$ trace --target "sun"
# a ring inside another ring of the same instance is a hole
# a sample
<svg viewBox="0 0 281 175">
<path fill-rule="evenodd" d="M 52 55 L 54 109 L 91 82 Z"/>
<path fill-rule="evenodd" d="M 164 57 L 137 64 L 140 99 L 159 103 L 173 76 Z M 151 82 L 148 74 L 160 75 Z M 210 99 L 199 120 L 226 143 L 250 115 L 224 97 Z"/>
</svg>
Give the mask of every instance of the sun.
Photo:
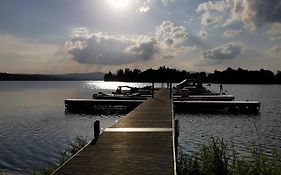
<svg viewBox="0 0 281 175">
<path fill-rule="evenodd" d="M 129 6 L 130 0 L 107 0 L 110 5 L 114 8 L 119 9 L 124 9 Z"/>
</svg>

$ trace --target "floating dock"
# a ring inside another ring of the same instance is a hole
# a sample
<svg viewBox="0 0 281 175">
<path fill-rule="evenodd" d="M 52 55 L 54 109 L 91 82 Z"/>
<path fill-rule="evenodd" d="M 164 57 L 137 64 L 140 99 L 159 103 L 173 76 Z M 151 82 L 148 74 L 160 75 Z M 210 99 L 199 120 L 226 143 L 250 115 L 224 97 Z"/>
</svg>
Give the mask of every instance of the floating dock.
<svg viewBox="0 0 281 175">
<path fill-rule="evenodd" d="M 169 90 L 163 89 L 157 92 L 154 97 L 141 103 L 141 101 L 119 101 L 115 103 L 126 105 L 127 104 L 140 105 L 115 124 L 101 133 L 101 135 L 92 144 L 88 144 L 85 148 L 73 157 L 53 173 L 54 175 L 82 174 L 80 175 L 105 174 L 111 175 L 122 174 L 124 175 L 129 174 L 162 174 L 169 175 L 176 174 L 176 155 L 173 107 L 172 101 L 169 97 Z M 66 108 L 83 106 L 85 104 L 90 106 L 98 104 L 104 104 L 109 101 L 95 101 L 91 100 L 84 101 L 66 100 Z M 81 103 L 77 106 L 76 106 L 75 102 Z M 116 102 L 109 102 L 112 104 Z"/>
<path fill-rule="evenodd" d="M 66 99 L 65 102 L 65 109 L 67 112 L 76 113 L 94 113 L 107 112 L 119 110 L 123 110 L 127 113 L 133 110 L 134 109 L 143 102 L 146 100 L 125 100 L 105 99 Z"/>
<path fill-rule="evenodd" d="M 205 112 L 214 113 L 218 112 L 235 113 L 258 113 L 260 109 L 260 103 L 256 101 L 174 101 L 175 111 L 180 112 Z"/>
<path fill-rule="evenodd" d="M 192 113 L 196 112 L 203 113 L 214 113 L 218 112 L 229 113 L 252 113 L 254 114 L 259 112 L 260 108 L 260 103 L 256 101 L 233 101 L 231 96 L 227 96 L 228 100 L 220 101 L 219 97 L 211 101 L 209 100 L 201 100 L 204 99 L 209 99 L 209 96 L 197 97 L 199 96 L 194 96 L 187 99 L 181 98 L 175 98 L 173 102 L 175 113 Z M 65 109 L 67 112 L 80 113 L 102 113 L 109 112 L 113 113 L 118 112 L 128 113 L 134 109 L 143 102 L 146 100 L 117 100 L 111 99 L 113 100 L 95 99 L 65 99 Z M 196 100 L 193 99 L 196 98 Z"/>
<path fill-rule="evenodd" d="M 201 101 L 233 101 L 235 99 L 233 95 L 191 95 L 184 97 L 185 96 L 180 96 L 174 95 L 173 98 L 174 101 L 196 101 L 194 100 Z"/>
</svg>

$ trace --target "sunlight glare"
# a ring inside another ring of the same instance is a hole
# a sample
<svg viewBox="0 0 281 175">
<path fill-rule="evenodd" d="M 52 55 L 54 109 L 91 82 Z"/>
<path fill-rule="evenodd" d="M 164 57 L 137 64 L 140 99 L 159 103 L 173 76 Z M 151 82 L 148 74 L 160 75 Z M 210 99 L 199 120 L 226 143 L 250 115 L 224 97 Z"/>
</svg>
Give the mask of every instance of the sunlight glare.
<svg viewBox="0 0 281 175">
<path fill-rule="evenodd" d="M 124 9 L 129 6 L 130 0 L 107 0 L 109 4 L 113 7 L 117 9 Z"/>
</svg>

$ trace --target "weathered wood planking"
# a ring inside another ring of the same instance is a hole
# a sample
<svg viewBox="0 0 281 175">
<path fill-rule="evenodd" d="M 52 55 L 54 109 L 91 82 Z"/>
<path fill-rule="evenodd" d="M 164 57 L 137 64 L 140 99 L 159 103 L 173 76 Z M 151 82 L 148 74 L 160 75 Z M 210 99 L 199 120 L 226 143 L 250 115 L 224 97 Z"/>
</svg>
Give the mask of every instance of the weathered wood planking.
<svg viewBox="0 0 281 175">
<path fill-rule="evenodd" d="M 171 174 L 175 174 L 175 163 L 174 130 L 172 100 L 170 99 L 168 90 L 163 89 L 157 92 L 154 97 L 142 103 L 118 122 L 101 134 L 95 144 L 90 144 L 83 150 L 75 156 L 63 166 L 53 173 L 56 175 L 77 174 L 85 175 L 86 174 L 115 174 L 163 174 L 167 175 Z"/>
</svg>

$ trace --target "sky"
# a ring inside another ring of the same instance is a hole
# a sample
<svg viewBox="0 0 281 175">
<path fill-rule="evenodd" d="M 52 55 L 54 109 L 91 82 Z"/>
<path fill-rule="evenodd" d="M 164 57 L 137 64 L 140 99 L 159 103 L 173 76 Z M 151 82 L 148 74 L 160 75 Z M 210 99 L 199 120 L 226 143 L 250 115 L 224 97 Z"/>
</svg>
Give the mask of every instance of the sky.
<svg viewBox="0 0 281 175">
<path fill-rule="evenodd" d="M 276 72 L 281 69 L 281 0 L 149 0 L 43 0 L 1 0 L 0 5 L 0 72 L 21 73 L 42 73 L 46 74 L 114 71 L 126 68 L 142 70 L 164 66 L 181 70 L 213 72 L 215 70 L 224 70 L 229 67 L 255 70 L 268 69 Z"/>
</svg>

